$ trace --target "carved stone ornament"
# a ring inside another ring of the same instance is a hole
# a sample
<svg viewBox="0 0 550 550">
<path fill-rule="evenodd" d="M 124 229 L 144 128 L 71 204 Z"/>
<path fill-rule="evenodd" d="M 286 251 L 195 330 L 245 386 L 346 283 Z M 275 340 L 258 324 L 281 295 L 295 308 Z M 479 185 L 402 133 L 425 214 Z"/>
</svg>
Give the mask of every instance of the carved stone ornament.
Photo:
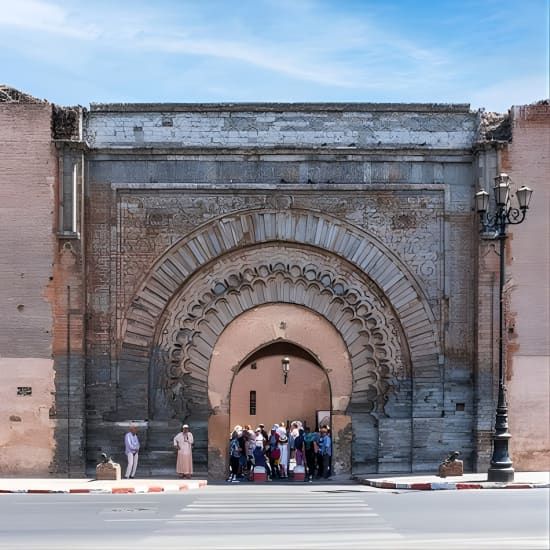
<svg viewBox="0 0 550 550">
<path fill-rule="evenodd" d="M 186 418 L 207 406 L 207 382 L 210 357 L 217 339 L 226 326 L 241 313 L 262 304 L 279 302 L 299 305 L 310 309 L 325 317 L 340 333 L 348 348 L 353 369 L 353 389 L 351 405 L 354 409 L 382 415 L 390 393 L 399 391 L 399 381 L 410 377 L 410 362 L 401 328 L 393 309 L 377 286 L 345 261 L 331 254 L 300 246 L 276 244 L 243 250 L 228 254 L 210 264 L 190 279 L 168 305 L 158 330 L 151 362 L 151 395 L 152 414 Z"/>
</svg>

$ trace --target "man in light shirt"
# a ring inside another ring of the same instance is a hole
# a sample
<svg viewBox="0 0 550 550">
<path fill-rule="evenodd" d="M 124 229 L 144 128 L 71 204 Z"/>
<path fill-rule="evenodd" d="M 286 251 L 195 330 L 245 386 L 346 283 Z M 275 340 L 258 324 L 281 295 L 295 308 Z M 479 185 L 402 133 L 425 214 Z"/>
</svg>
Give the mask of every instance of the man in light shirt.
<svg viewBox="0 0 550 550">
<path fill-rule="evenodd" d="M 331 474 L 330 468 L 332 452 L 332 440 L 328 429 L 325 425 L 321 430 L 320 443 L 319 442 L 320 451 L 322 458 L 322 474 L 325 479 L 329 478 Z"/>
<path fill-rule="evenodd" d="M 139 450 L 140 446 L 139 439 L 137 435 L 138 430 L 136 424 L 131 424 L 129 430 L 124 437 L 125 445 L 125 452 L 127 459 L 127 467 L 125 475 L 126 479 L 135 477 L 138 462 Z"/>
</svg>

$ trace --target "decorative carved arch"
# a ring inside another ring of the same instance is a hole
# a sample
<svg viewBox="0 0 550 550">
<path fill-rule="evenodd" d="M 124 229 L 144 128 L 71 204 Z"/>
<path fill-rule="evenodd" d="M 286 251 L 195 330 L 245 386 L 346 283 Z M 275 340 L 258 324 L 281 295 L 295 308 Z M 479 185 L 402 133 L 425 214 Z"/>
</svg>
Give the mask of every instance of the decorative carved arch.
<svg viewBox="0 0 550 550">
<path fill-rule="evenodd" d="M 190 277 L 201 269 L 207 269 L 210 262 L 232 251 L 269 242 L 292 243 L 311 246 L 346 260 L 367 276 L 384 294 L 393 307 L 405 332 L 413 363 L 419 361 L 433 363 L 439 352 L 439 341 L 432 311 L 424 292 L 415 277 L 399 258 L 375 237 L 354 226 L 323 213 L 296 209 L 283 211 L 262 209 L 226 215 L 205 224 L 172 246 L 155 264 L 145 276 L 128 308 L 121 328 L 121 361 L 147 364 L 156 326 L 168 303 Z"/>
<path fill-rule="evenodd" d="M 237 317 L 250 309 L 269 303 L 283 303 L 300 305 L 320 315 L 333 325 L 345 343 L 353 373 L 352 406 L 366 413 L 384 414 L 384 407 L 391 391 L 397 391 L 401 380 L 410 379 L 408 352 L 399 322 L 393 310 L 379 289 L 359 274 L 346 262 L 311 249 L 294 246 L 266 246 L 230 254 L 209 266 L 208 275 L 201 274 L 190 281 L 171 302 L 160 323 L 155 340 L 155 355 L 151 365 L 156 383 L 153 392 L 157 399 L 166 399 L 159 410 L 172 409 L 173 415 L 184 419 L 205 407 L 209 367 L 214 347 L 224 329 Z M 210 401 L 209 407 L 217 406 Z"/>
</svg>

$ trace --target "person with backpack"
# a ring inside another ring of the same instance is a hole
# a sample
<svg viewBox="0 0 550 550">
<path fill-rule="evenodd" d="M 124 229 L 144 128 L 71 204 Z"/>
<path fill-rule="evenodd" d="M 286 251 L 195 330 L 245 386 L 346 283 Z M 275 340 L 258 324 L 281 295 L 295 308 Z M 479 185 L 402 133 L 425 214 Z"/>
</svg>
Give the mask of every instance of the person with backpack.
<svg viewBox="0 0 550 550">
<path fill-rule="evenodd" d="M 294 441 L 298 436 L 299 432 L 299 426 L 297 421 L 293 421 L 291 424 L 288 439 L 289 437 L 289 446 L 291 453 L 291 455 L 294 455 L 295 448 Z"/>
<path fill-rule="evenodd" d="M 323 441 L 325 433 L 324 433 L 322 427 L 320 431 L 315 432 L 315 441 L 314 441 L 316 465 L 316 478 L 318 479 L 322 478 L 323 474 L 323 460 L 322 449 Z"/>
<path fill-rule="evenodd" d="M 280 478 L 279 468 L 280 450 L 278 446 L 279 438 L 278 430 L 279 426 L 275 424 L 271 429 L 271 433 L 268 440 L 268 452 L 271 474 L 273 478 Z"/>
<path fill-rule="evenodd" d="M 307 477 L 308 481 L 312 481 L 314 476 L 316 472 L 316 458 L 315 439 L 315 435 L 307 425 L 305 429 L 304 440 L 304 447 L 306 460 L 307 472 Z"/>
<path fill-rule="evenodd" d="M 249 477 L 253 470 L 254 464 L 254 450 L 256 446 L 255 433 L 251 429 L 251 425 L 246 425 L 243 434 L 245 446 L 245 455 L 246 461 L 243 467 L 244 467 L 247 476 Z M 241 465 L 243 465 L 243 460 L 241 456 Z"/>
<path fill-rule="evenodd" d="M 295 458 L 297 466 L 302 466 L 304 463 L 304 430 L 300 428 L 297 435 L 294 440 Z"/>
<path fill-rule="evenodd" d="M 256 448 L 261 450 L 262 456 L 264 457 L 263 464 L 262 464 L 265 469 L 268 480 L 272 479 L 272 472 L 270 467 L 269 460 L 266 460 L 269 454 L 269 437 L 266 432 L 263 428 L 264 424 L 259 424 L 255 431 L 255 438 Z M 254 456 L 256 456 L 256 451 L 254 451 Z"/>
<path fill-rule="evenodd" d="M 238 475 L 239 477 L 240 463 L 241 457 L 243 453 L 243 447 L 241 442 L 242 434 L 240 438 L 239 432 L 236 427 L 232 433 L 230 443 L 230 470 L 231 472 L 229 478 L 226 480 L 229 482 L 239 482 Z"/>
<path fill-rule="evenodd" d="M 288 438 L 285 432 L 284 434 L 280 435 L 278 444 L 279 454 L 280 452 L 279 463 L 280 477 L 284 479 L 288 478 L 289 449 Z"/>
</svg>

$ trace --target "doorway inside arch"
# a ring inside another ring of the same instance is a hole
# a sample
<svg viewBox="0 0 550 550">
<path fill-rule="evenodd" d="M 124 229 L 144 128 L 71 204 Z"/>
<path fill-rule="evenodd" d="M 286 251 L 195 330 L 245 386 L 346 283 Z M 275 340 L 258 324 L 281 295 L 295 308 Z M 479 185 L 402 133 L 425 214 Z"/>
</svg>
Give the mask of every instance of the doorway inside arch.
<svg viewBox="0 0 550 550">
<path fill-rule="evenodd" d="M 331 398 L 330 383 L 324 370 L 316 358 L 303 348 L 288 342 L 275 342 L 258 350 L 243 361 L 232 382 L 230 398 L 230 426 L 250 424 L 254 429 L 261 423 L 265 425 L 267 430 L 274 424 L 288 424 L 295 420 L 300 420 L 306 426 L 316 429 L 321 425 L 330 424 Z M 286 377 L 282 363 L 288 358 L 288 366 Z"/>
</svg>

